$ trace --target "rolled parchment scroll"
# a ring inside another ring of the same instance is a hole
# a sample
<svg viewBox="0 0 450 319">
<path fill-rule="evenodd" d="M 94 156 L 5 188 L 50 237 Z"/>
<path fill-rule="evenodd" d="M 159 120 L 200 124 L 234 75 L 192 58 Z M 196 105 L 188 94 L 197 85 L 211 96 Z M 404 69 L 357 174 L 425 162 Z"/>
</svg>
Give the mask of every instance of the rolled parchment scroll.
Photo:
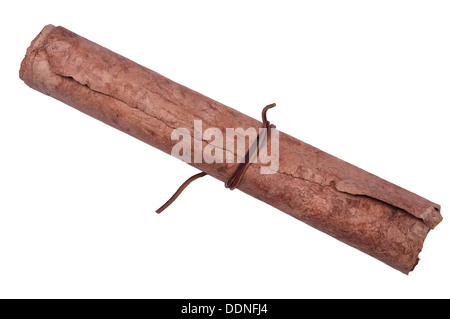
<svg viewBox="0 0 450 319">
<path fill-rule="evenodd" d="M 271 174 L 261 174 L 261 165 L 257 163 L 250 165 L 239 185 L 238 189 L 372 256 L 404 273 L 408 273 L 415 267 L 427 233 L 441 221 L 440 206 L 309 145 L 289 135 L 279 132 L 279 163 L 276 171 Z M 61 27 L 47 25 L 32 42 L 21 65 L 20 78 L 29 86 L 43 93 L 51 96 L 91 116 L 170 154 L 178 141 L 171 138 L 173 132 L 186 127 L 194 136 L 194 120 L 202 120 L 202 131 L 208 128 L 217 128 L 224 132 L 229 128 L 260 128 L 261 122 L 172 81 L 161 75 Z M 202 162 L 190 164 L 225 183 L 235 171 L 239 163 Z M 215 152 L 223 152 L 223 157 L 230 156 L 230 150 L 216 147 Z M 211 141 L 205 138 L 197 141 L 193 141 L 205 147 Z"/>
</svg>

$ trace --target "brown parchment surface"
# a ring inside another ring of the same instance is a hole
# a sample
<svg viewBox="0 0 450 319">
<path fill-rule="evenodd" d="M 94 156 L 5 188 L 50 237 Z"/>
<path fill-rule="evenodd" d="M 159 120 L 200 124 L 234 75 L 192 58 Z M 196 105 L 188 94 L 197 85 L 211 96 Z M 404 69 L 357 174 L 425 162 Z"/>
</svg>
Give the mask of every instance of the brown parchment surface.
<svg viewBox="0 0 450 319">
<path fill-rule="evenodd" d="M 273 174 L 262 175 L 258 164 L 251 164 L 238 189 L 360 250 L 405 273 L 413 270 L 428 232 L 441 221 L 440 206 L 415 194 L 371 174 L 284 133 L 279 132 L 279 170 Z M 172 130 L 187 127 L 193 135 L 193 120 L 202 120 L 204 129 L 210 127 L 218 128 L 223 132 L 228 128 L 261 128 L 261 122 L 168 79 L 161 75 L 82 37 L 64 28 L 47 25 L 32 42 L 21 65 L 20 78 L 29 86 L 141 140 L 169 154 L 177 141 L 171 140 Z M 191 163 L 195 167 L 224 182 L 234 173 L 238 163 Z M 203 147 L 211 141 L 202 140 Z M 225 157 L 227 150 L 222 149 Z"/>
</svg>

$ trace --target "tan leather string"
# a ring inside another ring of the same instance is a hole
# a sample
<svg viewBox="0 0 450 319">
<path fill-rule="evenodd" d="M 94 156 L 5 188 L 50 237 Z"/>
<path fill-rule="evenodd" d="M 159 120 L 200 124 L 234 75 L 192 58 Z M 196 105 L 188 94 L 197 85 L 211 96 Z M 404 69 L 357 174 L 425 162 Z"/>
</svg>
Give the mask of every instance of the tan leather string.
<svg viewBox="0 0 450 319">
<path fill-rule="evenodd" d="M 260 142 L 263 137 L 258 135 L 252 146 L 248 150 L 244 158 L 244 162 L 240 163 L 236 170 L 230 178 L 225 182 L 225 187 L 231 190 L 235 189 L 239 184 L 244 176 L 245 173 L 252 162 L 251 160 L 255 154 L 255 152 L 259 154 L 259 148 Z M 172 196 L 166 203 L 156 210 L 156 213 L 160 213 L 173 203 L 185 188 L 191 183 L 191 182 L 208 174 L 204 172 L 199 173 L 194 175 L 185 181 Z M 270 129 L 276 127 L 267 120 L 267 111 L 277 105 L 274 103 L 266 106 L 262 111 L 262 117 L 263 127 L 266 128 L 266 134 L 265 138 L 268 139 L 270 135 Z"/>
</svg>

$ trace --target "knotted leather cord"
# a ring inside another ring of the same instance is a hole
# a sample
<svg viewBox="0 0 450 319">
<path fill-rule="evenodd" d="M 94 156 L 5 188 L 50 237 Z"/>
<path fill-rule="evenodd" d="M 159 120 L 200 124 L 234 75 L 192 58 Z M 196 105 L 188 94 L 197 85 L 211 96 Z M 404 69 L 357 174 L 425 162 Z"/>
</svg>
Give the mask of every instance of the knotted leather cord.
<svg viewBox="0 0 450 319">
<path fill-rule="evenodd" d="M 260 143 L 265 137 L 266 141 L 270 135 L 270 128 L 276 127 L 268 121 L 266 113 L 270 109 L 277 105 L 274 103 L 266 106 L 262 111 L 262 118 L 263 126 L 266 130 L 263 137 L 258 134 L 257 138 L 247 152 L 244 159 L 244 162 L 240 163 L 233 175 L 229 178 L 225 184 L 225 187 L 231 190 L 235 189 L 239 184 L 252 161 L 251 161 L 256 153 L 259 153 L 259 147 Z M 208 174 L 204 172 L 201 172 L 192 176 L 184 182 L 166 203 L 156 210 L 156 213 L 160 213 L 172 204 L 187 186 L 191 183 L 191 182 Z"/>
</svg>

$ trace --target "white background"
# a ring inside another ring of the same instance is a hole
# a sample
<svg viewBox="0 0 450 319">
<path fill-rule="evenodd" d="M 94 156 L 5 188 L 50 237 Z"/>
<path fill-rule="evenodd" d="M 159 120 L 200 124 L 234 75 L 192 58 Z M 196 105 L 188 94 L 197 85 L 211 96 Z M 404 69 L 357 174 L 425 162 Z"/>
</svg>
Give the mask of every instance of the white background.
<svg viewBox="0 0 450 319">
<path fill-rule="evenodd" d="M 0 297 L 85 298 L 369 298 L 450 297 L 449 252 L 450 233 L 448 217 L 449 200 L 450 6 L 448 1 L 390 1 L 119 1 L 10 1 L 3 4 L 1 23 L 0 210 Z M 265 104 L 276 102 L 278 107 L 270 112 L 270 120 L 281 130 L 392 182 L 442 205 L 444 222 L 428 235 L 417 269 L 407 276 L 267 205 L 238 191 L 229 191 L 218 181 L 208 176 L 192 184 L 170 208 L 161 215 L 153 213 L 195 169 L 129 136 L 27 87 L 18 77 L 19 65 L 31 40 L 49 23 L 63 26 L 191 88 L 256 118 Z"/>
</svg>

